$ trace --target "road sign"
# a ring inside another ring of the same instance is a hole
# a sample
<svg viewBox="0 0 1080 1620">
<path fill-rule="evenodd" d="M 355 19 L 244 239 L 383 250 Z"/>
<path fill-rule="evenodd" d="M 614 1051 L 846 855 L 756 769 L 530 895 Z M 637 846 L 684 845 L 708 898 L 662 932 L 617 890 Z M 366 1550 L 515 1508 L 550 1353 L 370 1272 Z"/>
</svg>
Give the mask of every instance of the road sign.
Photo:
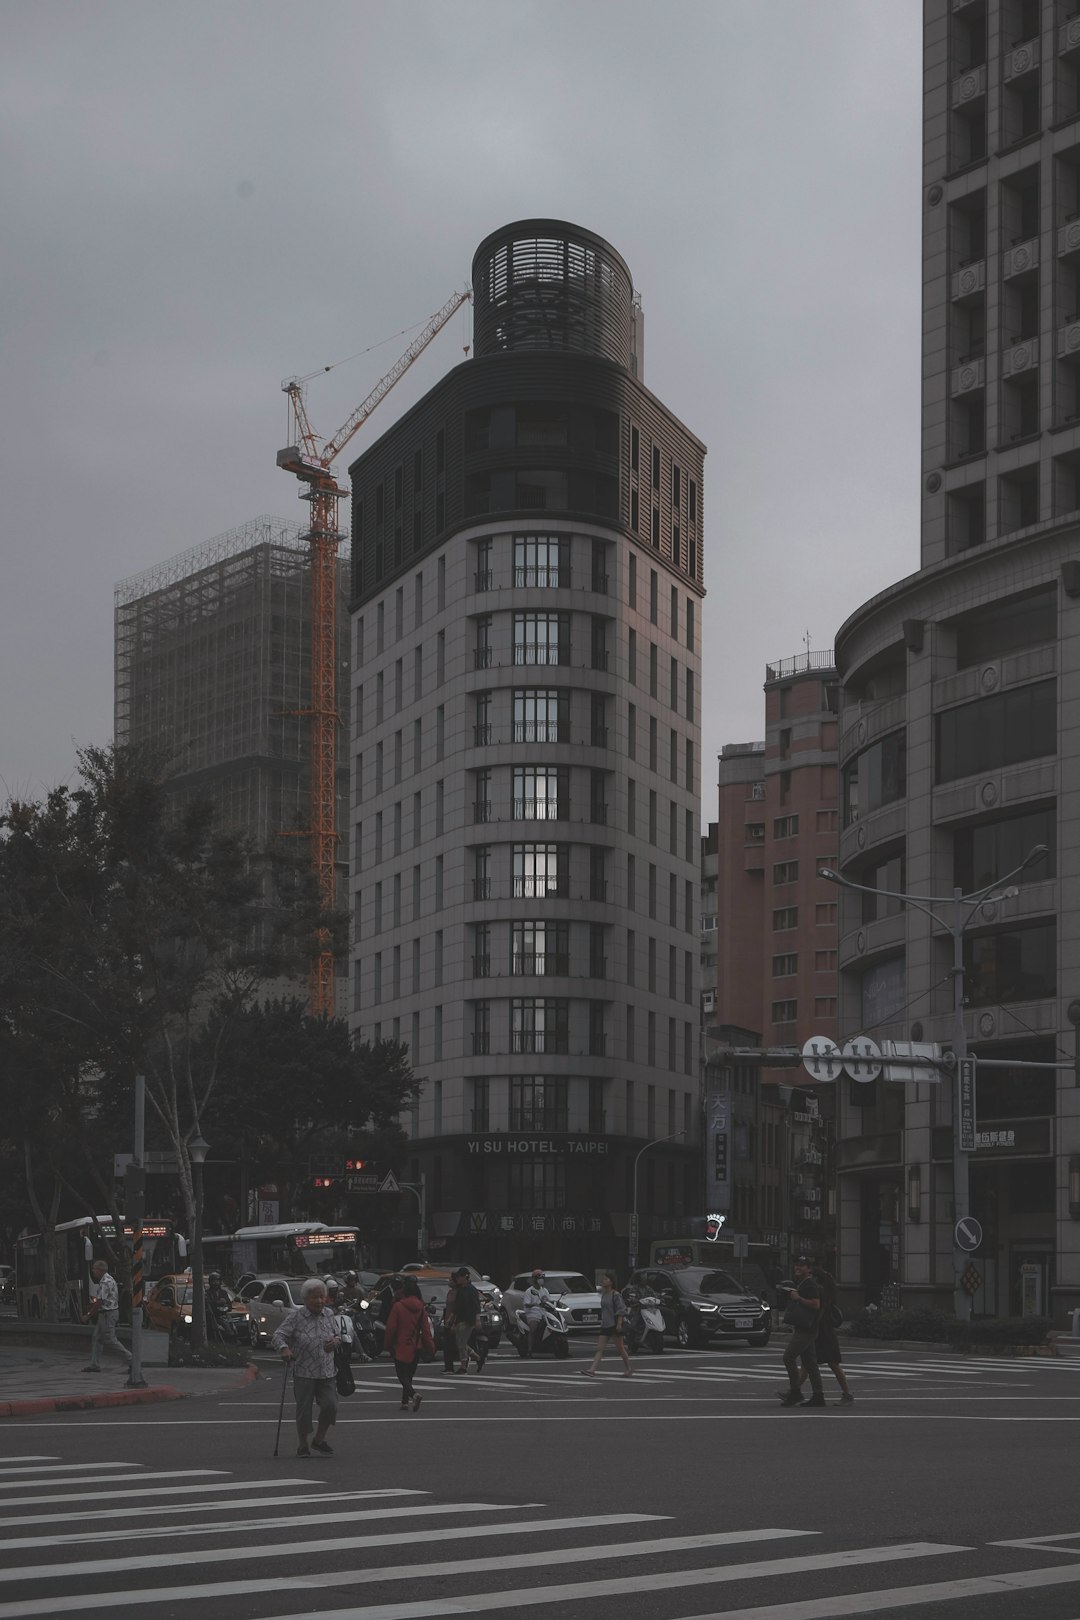
<svg viewBox="0 0 1080 1620">
<path fill-rule="evenodd" d="M 803 1066 L 815 1080 L 832 1082 L 838 1080 L 843 1068 L 840 1051 L 836 1043 L 828 1037 L 813 1037 L 804 1044 L 802 1051 Z"/>
<path fill-rule="evenodd" d="M 957 1248 L 964 1252 L 972 1253 L 979 1248 L 983 1240 L 983 1230 L 980 1222 L 972 1216 L 967 1216 L 957 1221 L 954 1232 L 955 1242 Z"/>
<path fill-rule="evenodd" d="M 351 1193 L 368 1193 L 373 1194 L 379 1192 L 381 1188 L 381 1176 L 375 1172 L 350 1174 L 347 1178 L 347 1190 Z"/>
<path fill-rule="evenodd" d="M 959 1062 L 959 1146 L 961 1152 L 974 1152 L 976 1148 L 976 1058 L 966 1057 Z"/>
<path fill-rule="evenodd" d="M 852 1079 L 860 1083 L 870 1083 L 880 1075 L 882 1066 L 880 1050 L 875 1041 L 866 1036 L 857 1036 L 848 1041 L 843 1048 L 843 1066 Z"/>
<path fill-rule="evenodd" d="M 733 1246 L 733 1257 L 736 1259 L 744 1259 L 748 1257 L 749 1245 L 749 1239 L 747 1234 L 732 1234 Z"/>
<path fill-rule="evenodd" d="M 378 1189 L 380 1193 L 396 1193 L 400 1192 L 400 1184 L 392 1171 L 389 1171 L 381 1181 Z"/>
<path fill-rule="evenodd" d="M 969 1263 L 961 1277 L 960 1282 L 963 1289 L 969 1296 L 973 1296 L 983 1285 L 983 1277 L 974 1263 Z"/>
<path fill-rule="evenodd" d="M 341 1178 L 344 1173 L 344 1160 L 342 1156 L 314 1156 L 309 1159 L 309 1174 L 313 1177 L 323 1178 L 334 1180 Z"/>
<path fill-rule="evenodd" d="M 883 1040 L 881 1044 L 884 1067 L 883 1072 L 885 1081 L 905 1083 L 940 1083 L 942 1076 L 940 1065 L 942 1054 L 940 1043 Z M 930 1060 L 924 1063 L 902 1062 L 897 1059 L 920 1059 Z"/>
</svg>

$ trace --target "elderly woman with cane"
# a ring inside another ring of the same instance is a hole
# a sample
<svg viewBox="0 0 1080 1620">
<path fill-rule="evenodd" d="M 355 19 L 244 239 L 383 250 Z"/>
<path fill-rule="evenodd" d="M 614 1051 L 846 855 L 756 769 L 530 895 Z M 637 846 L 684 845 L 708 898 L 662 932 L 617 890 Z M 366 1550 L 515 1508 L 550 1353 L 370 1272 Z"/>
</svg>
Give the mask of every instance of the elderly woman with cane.
<svg viewBox="0 0 1080 1620">
<path fill-rule="evenodd" d="M 322 1278 L 311 1277 L 301 1287 L 301 1304 L 287 1312 L 271 1342 L 285 1363 L 293 1365 L 298 1440 L 297 1457 L 311 1457 L 311 1450 L 328 1455 L 333 1452 L 326 1436 L 336 1417 L 337 1398 L 334 1353 L 340 1341 L 336 1319 L 327 1309 L 327 1290 Z M 315 1404 L 319 1413 L 318 1426 L 309 1449 L 312 1415 Z"/>
</svg>

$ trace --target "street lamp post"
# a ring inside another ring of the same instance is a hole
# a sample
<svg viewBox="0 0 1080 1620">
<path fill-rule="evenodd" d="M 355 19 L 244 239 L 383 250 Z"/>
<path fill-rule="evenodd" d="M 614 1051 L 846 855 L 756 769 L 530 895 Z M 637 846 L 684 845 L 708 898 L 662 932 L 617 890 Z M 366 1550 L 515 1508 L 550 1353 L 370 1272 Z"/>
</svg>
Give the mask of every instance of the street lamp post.
<svg viewBox="0 0 1080 1620">
<path fill-rule="evenodd" d="M 196 1129 L 195 1135 L 187 1140 L 187 1149 L 192 1168 L 194 1216 L 191 1257 L 192 1283 L 192 1310 L 191 1341 L 193 1348 L 200 1349 L 206 1345 L 206 1322 L 202 1238 L 203 1216 L 203 1168 L 210 1146 Z"/>
<path fill-rule="evenodd" d="M 682 1129 L 646 1143 L 636 1154 L 633 1169 L 633 1203 L 631 1219 L 629 1254 L 629 1268 L 632 1272 L 637 1267 L 638 1231 L 638 1168 L 641 1157 L 651 1147 L 685 1136 L 686 1130 Z"/>
<path fill-rule="evenodd" d="M 822 869 L 818 876 L 853 891 L 897 899 L 921 912 L 952 938 L 953 1017 L 952 1022 L 953 1066 L 952 1115 L 954 1208 L 953 1212 L 954 1312 L 959 1321 L 970 1319 L 972 1299 L 960 1282 L 970 1256 L 956 1245 L 955 1226 L 969 1214 L 969 1163 L 967 1151 L 961 1147 L 961 1065 L 968 1053 L 964 1018 L 965 974 L 963 958 L 963 936 L 977 913 L 985 906 L 1017 897 L 1019 889 L 1008 884 L 1049 852 L 1046 845 L 1036 845 L 1014 870 L 966 895 L 958 885 L 950 896 L 920 898 L 909 894 L 858 884 L 829 869 Z M 934 906 L 951 907 L 951 921 L 934 910 Z"/>
</svg>

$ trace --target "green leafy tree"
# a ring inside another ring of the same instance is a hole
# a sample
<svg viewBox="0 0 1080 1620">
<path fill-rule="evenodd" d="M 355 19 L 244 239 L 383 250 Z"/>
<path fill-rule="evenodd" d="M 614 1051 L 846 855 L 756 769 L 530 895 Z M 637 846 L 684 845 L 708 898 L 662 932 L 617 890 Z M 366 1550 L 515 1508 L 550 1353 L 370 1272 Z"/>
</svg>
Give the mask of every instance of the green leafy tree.
<svg viewBox="0 0 1080 1620">
<path fill-rule="evenodd" d="M 343 1020 L 313 1017 L 298 998 L 282 998 L 248 1006 L 229 1022 L 216 1054 L 218 1077 L 208 1118 L 216 1142 L 227 1142 L 261 1175 L 285 1184 L 287 1206 L 294 1211 L 311 1201 L 307 1166 L 311 1155 L 355 1146 L 384 1164 L 399 1159 L 405 1139 L 396 1121 L 417 1094 L 420 1084 L 409 1066 L 407 1046 L 390 1041 L 359 1043 Z"/>
</svg>

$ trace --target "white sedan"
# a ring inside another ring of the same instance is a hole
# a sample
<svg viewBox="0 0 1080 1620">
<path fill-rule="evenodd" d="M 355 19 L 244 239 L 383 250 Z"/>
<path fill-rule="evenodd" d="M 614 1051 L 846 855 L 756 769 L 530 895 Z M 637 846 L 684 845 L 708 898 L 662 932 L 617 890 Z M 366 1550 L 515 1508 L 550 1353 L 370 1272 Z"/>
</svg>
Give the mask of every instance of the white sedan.
<svg viewBox="0 0 1080 1620">
<path fill-rule="evenodd" d="M 566 1271 L 547 1271 L 543 1282 L 552 1297 L 559 1301 L 560 1312 L 570 1333 L 596 1333 L 600 1323 L 600 1294 L 594 1282 L 581 1273 Z M 522 1307 L 524 1293 L 532 1281 L 532 1272 L 517 1274 L 503 1292 L 503 1305 L 508 1312 L 514 1312 Z"/>
</svg>

